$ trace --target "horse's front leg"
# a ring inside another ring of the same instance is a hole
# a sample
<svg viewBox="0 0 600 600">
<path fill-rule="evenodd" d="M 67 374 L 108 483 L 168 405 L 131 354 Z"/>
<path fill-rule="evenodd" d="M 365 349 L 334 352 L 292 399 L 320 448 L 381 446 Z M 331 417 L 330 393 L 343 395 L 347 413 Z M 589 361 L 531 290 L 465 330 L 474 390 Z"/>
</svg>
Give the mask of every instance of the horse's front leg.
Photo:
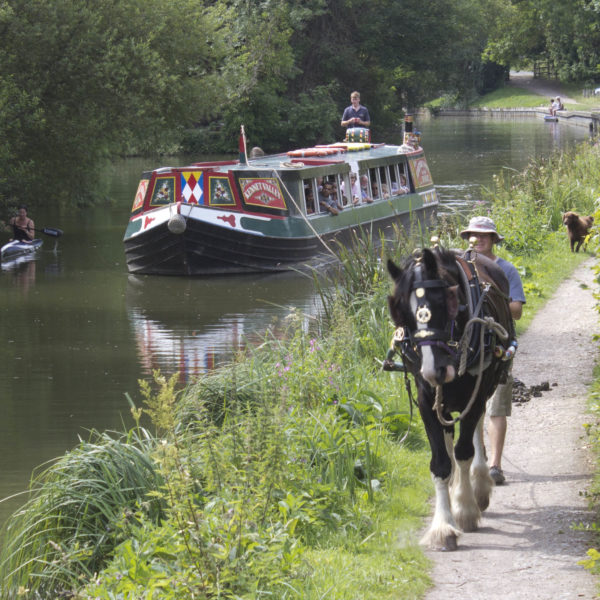
<svg viewBox="0 0 600 600">
<path fill-rule="evenodd" d="M 430 469 L 435 488 L 436 499 L 434 515 L 430 526 L 422 538 L 420 543 L 435 549 L 448 550 L 457 550 L 457 539 L 461 532 L 457 526 L 452 513 L 449 488 L 449 484 L 452 473 L 452 462 L 446 446 L 452 447 L 452 431 L 444 431 L 430 405 L 422 402 L 420 397 L 419 407 L 431 448 L 432 456 L 430 464 Z"/>
<path fill-rule="evenodd" d="M 477 504 L 482 512 L 488 508 L 491 495 L 494 483 L 489 473 L 485 449 L 483 428 L 484 424 L 484 417 L 483 413 L 477 424 L 473 440 L 475 452 L 470 474 L 475 498 Z"/>
<path fill-rule="evenodd" d="M 451 498 L 453 515 L 457 525 L 465 531 L 473 531 L 477 529 L 481 516 L 481 510 L 476 499 L 470 476 L 470 472 L 474 457 L 475 451 L 473 440 L 476 429 L 482 413 L 475 405 L 461 423 L 459 438 L 455 448 L 456 470 Z"/>
</svg>

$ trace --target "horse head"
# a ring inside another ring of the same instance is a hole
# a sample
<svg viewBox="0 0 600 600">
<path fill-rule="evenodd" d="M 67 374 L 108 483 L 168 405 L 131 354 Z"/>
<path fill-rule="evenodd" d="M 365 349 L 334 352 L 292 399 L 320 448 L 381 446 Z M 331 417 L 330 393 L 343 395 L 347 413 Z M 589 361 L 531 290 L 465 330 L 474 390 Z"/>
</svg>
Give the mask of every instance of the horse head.
<svg viewBox="0 0 600 600">
<path fill-rule="evenodd" d="M 432 250 L 424 248 L 419 256 L 409 258 L 402 268 L 389 259 L 387 266 L 389 272 L 395 283 L 394 292 L 388 299 L 389 310 L 396 327 L 401 329 L 404 342 L 404 359 L 413 374 L 419 374 L 431 387 L 451 382 L 456 377 L 457 357 L 455 350 L 451 345 L 459 307 L 459 285 L 456 273 L 456 258 L 453 252 L 438 249 Z"/>
</svg>

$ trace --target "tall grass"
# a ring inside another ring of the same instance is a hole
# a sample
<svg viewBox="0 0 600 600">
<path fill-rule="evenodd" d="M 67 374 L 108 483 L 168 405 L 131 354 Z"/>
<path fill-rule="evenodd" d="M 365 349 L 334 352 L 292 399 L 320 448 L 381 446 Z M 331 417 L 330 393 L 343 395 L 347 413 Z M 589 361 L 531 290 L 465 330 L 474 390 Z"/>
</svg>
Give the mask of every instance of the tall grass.
<svg viewBox="0 0 600 600">
<path fill-rule="evenodd" d="M 161 479 L 155 465 L 149 456 L 155 442 L 152 436 L 141 429 L 113 437 L 106 433 L 93 433 L 90 441 L 83 441 L 72 451 L 34 477 L 31 486 L 32 497 L 6 524 L 2 532 L 2 552 L 0 566 L 0 588 L 2 598 L 8 600 L 23 595 L 33 598 L 57 598 L 80 586 L 105 566 L 116 546 L 122 539 L 122 524 L 141 509 L 154 524 L 159 522 L 164 508 L 161 503 L 148 497 L 148 491 L 161 486 Z"/>
</svg>

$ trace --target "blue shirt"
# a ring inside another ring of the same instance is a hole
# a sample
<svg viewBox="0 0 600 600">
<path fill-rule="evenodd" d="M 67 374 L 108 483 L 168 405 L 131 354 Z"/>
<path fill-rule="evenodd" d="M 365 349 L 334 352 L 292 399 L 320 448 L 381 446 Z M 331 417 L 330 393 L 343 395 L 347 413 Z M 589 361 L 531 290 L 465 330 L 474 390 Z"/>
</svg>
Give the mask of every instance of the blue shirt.
<svg viewBox="0 0 600 600">
<path fill-rule="evenodd" d="M 365 122 L 370 122 L 370 118 L 369 113 L 366 107 L 359 105 L 359 107 L 356 111 L 351 104 L 345 109 L 343 114 L 342 121 L 346 121 L 352 118 L 358 118 Z M 354 124 L 351 124 L 349 126 L 353 128 Z"/>
<path fill-rule="evenodd" d="M 498 257 L 495 262 L 501 267 L 509 282 L 509 294 L 512 301 L 516 301 L 526 303 L 522 282 L 518 271 L 514 265 L 504 259 Z"/>
</svg>

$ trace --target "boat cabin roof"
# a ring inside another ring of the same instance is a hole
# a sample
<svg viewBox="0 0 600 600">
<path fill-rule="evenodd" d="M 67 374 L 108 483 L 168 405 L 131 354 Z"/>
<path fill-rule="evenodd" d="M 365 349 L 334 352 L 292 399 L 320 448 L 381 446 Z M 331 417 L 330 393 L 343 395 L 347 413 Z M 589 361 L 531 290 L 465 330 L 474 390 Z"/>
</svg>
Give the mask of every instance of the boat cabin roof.
<svg viewBox="0 0 600 600">
<path fill-rule="evenodd" d="M 247 164 L 242 164 L 239 160 L 209 161 L 199 162 L 176 168 L 179 170 L 192 169 L 214 170 L 222 173 L 232 171 L 238 172 L 271 170 L 284 171 L 293 171 L 301 178 L 309 169 L 312 177 L 322 166 L 327 173 L 344 173 L 350 171 L 350 165 L 359 163 L 362 168 L 367 168 L 404 162 L 406 158 L 420 154 L 422 149 L 409 148 L 405 146 L 383 144 L 335 144 L 324 146 L 318 146 L 282 153 L 262 156 L 248 160 Z M 345 147 L 354 147 L 350 150 Z"/>
</svg>

